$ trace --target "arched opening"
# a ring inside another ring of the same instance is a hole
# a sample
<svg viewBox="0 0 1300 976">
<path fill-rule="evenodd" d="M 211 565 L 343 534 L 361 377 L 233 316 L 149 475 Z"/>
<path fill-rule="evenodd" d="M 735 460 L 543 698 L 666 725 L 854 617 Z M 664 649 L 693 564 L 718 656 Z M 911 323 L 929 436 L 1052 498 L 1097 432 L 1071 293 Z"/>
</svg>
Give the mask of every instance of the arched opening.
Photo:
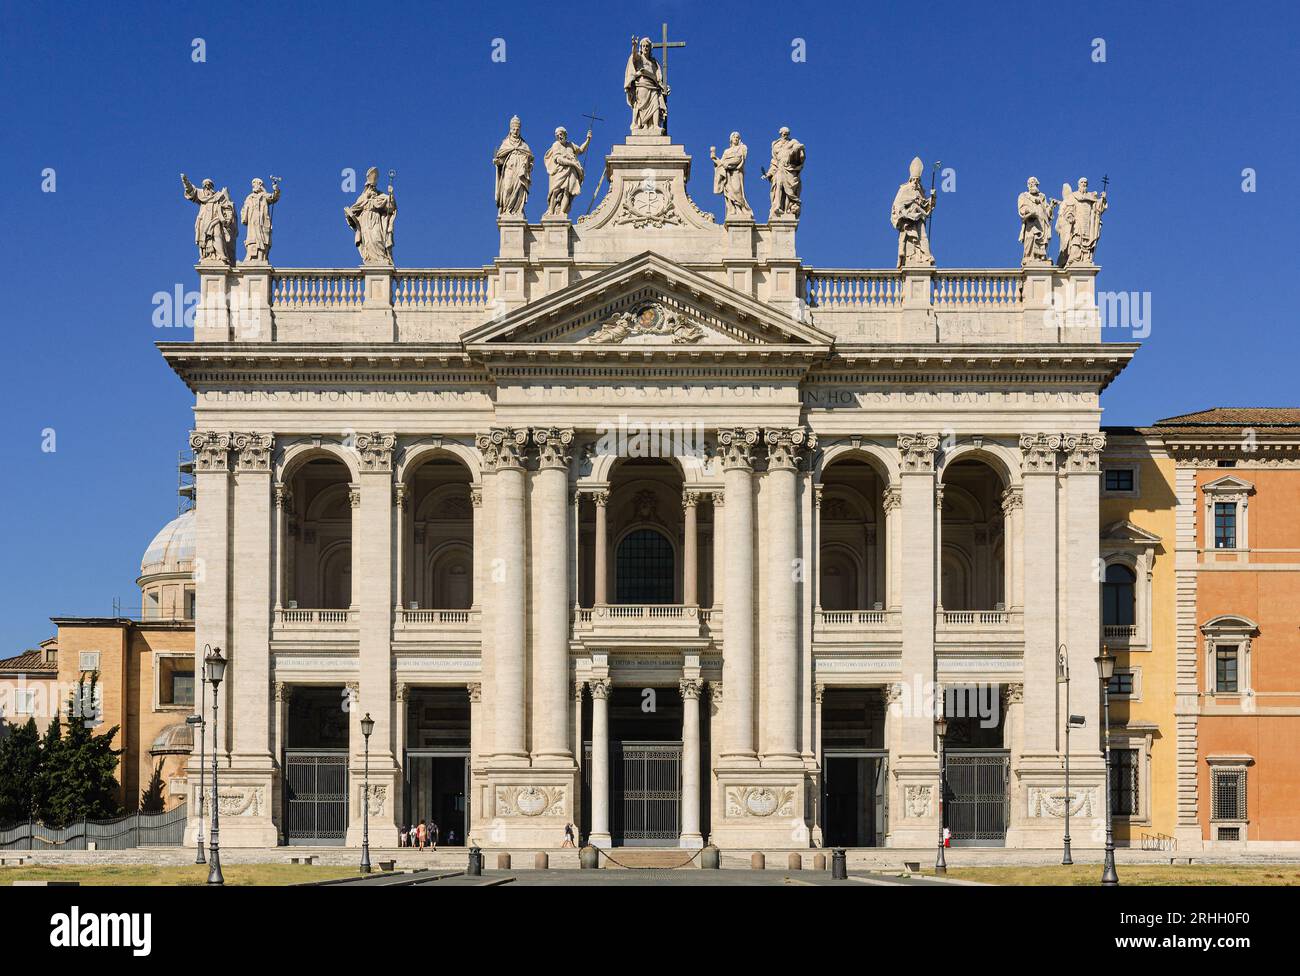
<svg viewBox="0 0 1300 976">
<path fill-rule="evenodd" d="M 1112 563 L 1106 567 L 1103 589 L 1103 626 L 1133 626 L 1136 621 L 1136 574 L 1127 566 L 1121 563 Z"/>
<path fill-rule="evenodd" d="M 849 456 L 831 464 L 822 474 L 819 514 L 819 553 L 818 604 L 821 609 L 831 611 L 885 609 L 890 603 L 886 582 L 886 527 L 883 515 L 883 497 L 888 479 L 870 462 L 859 456 Z"/>
<path fill-rule="evenodd" d="M 289 608 L 346 609 L 352 605 L 352 508 L 349 469 L 334 457 L 317 457 L 302 464 L 288 479 L 289 491 L 284 503 L 288 516 L 285 521 L 286 582 L 284 599 Z"/>
<path fill-rule="evenodd" d="M 669 604 L 675 602 L 676 562 L 673 546 L 660 530 L 652 528 L 639 528 L 628 532 L 618 544 L 616 559 L 616 602 L 623 604 Z"/>
<path fill-rule="evenodd" d="M 1002 498 L 1006 485 L 1000 473 L 986 459 L 964 456 L 944 468 L 942 479 L 942 497 L 940 567 L 940 597 L 945 611 L 998 610 L 1006 608 L 1005 553 L 1005 517 L 1002 507 Z"/>
<path fill-rule="evenodd" d="M 408 609 L 469 609 L 475 604 L 474 567 L 474 513 L 471 472 L 460 460 L 443 454 L 433 454 L 405 475 L 407 503 L 401 517 L 402 546 L 401 605 Z"/>
</svg>

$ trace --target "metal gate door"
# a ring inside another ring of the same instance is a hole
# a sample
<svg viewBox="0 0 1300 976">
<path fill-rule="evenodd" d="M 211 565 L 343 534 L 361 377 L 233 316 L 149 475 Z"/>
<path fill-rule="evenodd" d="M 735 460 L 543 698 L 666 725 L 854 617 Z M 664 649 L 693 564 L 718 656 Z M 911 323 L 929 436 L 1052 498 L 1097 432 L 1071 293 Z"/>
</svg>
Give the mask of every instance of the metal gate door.
<svg viewBox="0 0 1300 976">
<path fill-rule="evenodd" d="M 614 843 L 630 846 L 655 846 L 677 841 L 680 836 L 681 767 L 681 742 L 614 742 L 611 766 L 613 795 L 611 832 Z"/>
<path fill-rule="evenodd" d="M 286 840 L 289 845 L 343 845 L 347 826 L 347 755 L 343 753 L 290 753 L 285 756 L 285 812 L 284 819 Z"/>
<path fill-rule="evenodd" d="M 967 846 L 1002 846 L 1005 842 L 1009 810 L 1008 788 L 1009 756 L 1006 752 L 948 752 L 946 756 L 946 792 L 944 802 L 945 825 L 950 828 L 952 843 Z"/>
</svg>

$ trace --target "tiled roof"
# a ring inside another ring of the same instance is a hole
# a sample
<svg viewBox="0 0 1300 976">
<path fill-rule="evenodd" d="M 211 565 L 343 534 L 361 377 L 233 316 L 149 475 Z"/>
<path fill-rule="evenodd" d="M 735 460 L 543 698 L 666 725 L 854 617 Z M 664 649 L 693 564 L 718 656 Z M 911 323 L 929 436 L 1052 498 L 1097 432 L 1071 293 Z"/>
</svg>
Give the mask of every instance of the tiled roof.
<svg viewBox="0 0 1300 976">
<path fill-rule="evenodd" d="M 43 650 L 32 649 L 15 656 L 0 660 L 0 672 L 23 672 L 27 673 L 57 675 L 57 662 L 47 661 Z"/>
<path fill-rule="evenodd" d="M 1156 422 L 1156 427 L 1180 426 L 1260 426 L 1271 427 L 1300 426 L 1300 407 L 1214 407 L 1206 410 L 1165 418 Z"/>
</svg>

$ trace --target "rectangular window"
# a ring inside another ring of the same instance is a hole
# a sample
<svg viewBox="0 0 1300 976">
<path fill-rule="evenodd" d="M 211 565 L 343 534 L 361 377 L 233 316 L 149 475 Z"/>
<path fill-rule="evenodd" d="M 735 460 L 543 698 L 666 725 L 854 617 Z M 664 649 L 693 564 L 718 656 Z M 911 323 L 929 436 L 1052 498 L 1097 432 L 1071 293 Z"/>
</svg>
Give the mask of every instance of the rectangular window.
<svg viewBox="0 0 1300 976">
<path fill-rule="evenodd" d="M 181 706 L 192 707 L 194 703 L 194 674 L 192 658 L 160 657 L 158 661 L 159 680 L 158 693 L 159 704 L 163 706 Z"/>
<path fill-rule="evenodd" d="M 81 651 L 79 654 L 79 669 L 82 673 L 100 671 L 100 652 L 96 651 Z"/>
<path fill-rule="evenodd" d="M 1235 502 L 1215 502 L 1214 507 L 1214 536 L 1216 549 L 1236 549 L 1236 537 L 1237 506 Z"/>
<path fill-rule="evenodd" d="M 1108 687 L 1109 694 L 1113 696 L 1131 696 L 1134 691 L 1134 674 L 1130 672 L 1115 672 L 1110 679 Z"/>
<path fill-rule="evenodd" d="M 1109 492 L 1122 492 L 1126 493 L 1134 491 L 1134 470 L 1130 468 L 1106 468 L 1104 475 L 1104 491 Z"/>
<path fill-rule="evenodd" d="M 1215 691 L 1219 693 L 1237 693 L 1239 689 L 1239 645 L 1223 645 L 1215 647 Z"/>
<path fill-rule="evenodd" d="M 1212 777 L 1212 809 L 1211 816 L 1213 820 L 1242 821 L 1246 820 L 1246 769 L 1213 769 L 1211 773 Z"/>
<path fill-rule="evenodd" d="M 35 716 L 36 712 L 36 701 L 37 693 L 36 689 L 23 689 L 15 692 L 15 715 Z"/>
<path fill-rule="evenodd" d="M 1111 800 L 1112 814 L 1118 816 L 1136 816 L 1139 812 L 1139 749 L 1111 749 Z"/>
</svg>

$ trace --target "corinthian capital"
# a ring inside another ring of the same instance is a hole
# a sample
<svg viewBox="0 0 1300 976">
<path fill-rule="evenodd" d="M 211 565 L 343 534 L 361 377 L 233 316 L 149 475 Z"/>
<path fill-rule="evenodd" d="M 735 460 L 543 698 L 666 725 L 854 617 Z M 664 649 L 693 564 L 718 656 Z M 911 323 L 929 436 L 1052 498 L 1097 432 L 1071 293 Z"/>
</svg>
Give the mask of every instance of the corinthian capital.
<svg viewBox="0 0 1300 976">
<path fill-rule="evenodd" d="M 207 472 L 223 472 L 229 470 L 228 457 L 231 441 L 230 433 L 210 431 L 193 431 L 190 436 L 190 446 L 194 456 L 196 471 Z"/>
<path fill-rule="evenodd" d="M 557 468 L 566 469 L 571 459 L 570 448 L 574 439 L 574 428 L 549 427 L 551 428 L 533 428 L 532 439 L 538 449 L 539 463 L 542 468 Z"/>
<path fill-rule="evenodd" d="M 237 471 L 269 472 L 273 436 L 268 433 L 241 433 L 232 433 L 232 445 L 237 454 Z"/>
<path fill-rule="evenodd" d="M 356 447 L 360 457 L 360 467 L 363 472 L 388 472 L 392 470 L 392 460 L 396 439 L 395 435 L 377 432 L 357 434 L 355 440 Z"/>
<path fill-rule="evenodd" d="M 1066 468 L 1067 472 L 1088 473 L 1099 473 L 1099 454 L 1104 449 L 1106 438 L 1104 432 L 1085 432 L 1081 434 L 1068 434 L 1062 436 L 1062 449 L 1066 454 Z"/>
<path fill-rule="evenodd" d="M 735 427 L 719 429 L 717 441 L 717 454 L 724 470 L 742 467 L 749 468 L 752 464 L 752 450 L 759 443 L 760 435 L 758 428 Z"/>
<path fill-rule="evenodd" d="M 1060 434 L 1040 433 L 1022 433 L 1019 439 L 1019 445 L 1022 452 L 1022 467 L 1027 472 L 1051 472 L 1056 470 L 1057 455 L 1062 445 L 1062 438 Z"/>
<path fill-rule="evenodd" d="M 786 469 L 797 469 L 800 463 L 817 445 L 816 435 L 802 426 L 792 428 L 770 428 L 765 430 L 764 438 L 768 448 L 769 468 Z"/>
<path fill-rule="evenodd" d="M 935 458 L 940 442 L 940 436 L 936 433 L 918 433 L 914 434 L 898 434 L 897 442 L 901 457 L 901 467 L 903 471 L 914 472 L 933 472 L 935 468 Z"/>
<path fill-rule="evenodd" d="M 482 456 L 486 468 L 491 471 L 507 468 L 521 468 L 529 441 L 527 428 L 492 428 L 489 432 L 476 436 L 476 444 Z"/>
</svg>

